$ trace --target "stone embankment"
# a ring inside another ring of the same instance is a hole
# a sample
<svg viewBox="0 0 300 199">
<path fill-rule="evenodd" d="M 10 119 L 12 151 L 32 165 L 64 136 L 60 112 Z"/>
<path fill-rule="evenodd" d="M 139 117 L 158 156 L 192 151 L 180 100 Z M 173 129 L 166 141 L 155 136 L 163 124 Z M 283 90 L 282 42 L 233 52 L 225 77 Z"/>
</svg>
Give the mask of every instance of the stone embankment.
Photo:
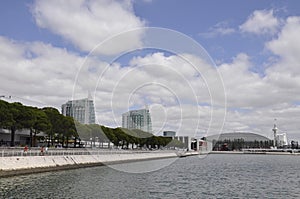
<svg viewBox="0 0 300 199">
<path fill-rule="evenodd" d="M 168 158 L 172 158 L 177 157 L 176 152 L 159 152 L 137 153 L 122 153 L 89 155 L 75 155 L 53 156 L 20 156 L 4 157 L 0 157 L 0 177 L 4 177 L 17 175 L 57 170 L 66 169 L 83 168 L 81 167 L 97 166 L 129 162 L 149 160 L 155 159 Z"/>
</svg>

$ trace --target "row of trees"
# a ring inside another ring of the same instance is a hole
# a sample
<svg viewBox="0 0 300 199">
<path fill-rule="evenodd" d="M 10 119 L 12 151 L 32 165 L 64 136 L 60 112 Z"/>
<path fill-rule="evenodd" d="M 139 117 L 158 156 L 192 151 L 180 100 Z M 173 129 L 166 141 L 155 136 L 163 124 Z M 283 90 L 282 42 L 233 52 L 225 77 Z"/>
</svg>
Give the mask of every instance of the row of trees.
<svg viewBox="0 0 300 199">
<path fill-rule="evenodd" d="M 60 114 L 58 110 L 50 107 L 42 108 L 38 108 L 29 106 L 25 106 L 20 103 L 9 103 L 0 99 L 0 128 L 11 130 L 11 140 L 10 145 L 15 147 L 15 135 L 17 130 L 28 129 L 30 130 L 30 146 L 37 146 L 36 137 L 39 133 L 43 132 L 47 135 L 45 139 L 49 147 L 59 143 L 64 147 L 68 147 L 69 141 L 73 139 L 74 147 L 80 146 L 80 140 L 103 143 L 113 143 L 114 146 L 123 148 L 136 147 L 158 148 L 167 146 L 170 147 L 183 147 L 182 143 L 171 138 L 159 136 L 154 136 L 153 134 L 138 130 L 130 130 L 122 128 L 110 128 L 94 124 L 84 125 L 86 124 L 81 124 L 73 120 L 73 118 Z"/>
<path fill-rule="evenodd" d="M 28 129 L 30 130 L 30 141 L 29 146 L 36 146 L 36 137 L 41 131 L 47 134 L 49 142 L 52 142 L 48 144 L 54 144 L 54 140 L 57 140 L 63 144 L 72 137 L 74 138 L 78 138 L 73 118 L 60 114 L 58 110 L 54 108 L 48 107 L 40 109 L 35 107 L 25 106 L 18 102 L 14 103 L 9 103 L 0 99 L 0 128 L 9 129 L 11 132 L 11 140 L 10 145 L 15 147 L 15 135 L 17 130 Z"/>
<path fill-rule="evenodd" d="M 111 128 L 94 124 L 85 125 L 76 123 L 78 135 L 84 140 L 91 140 L 92 143 L 97 141 L 97 142 L 110 144 L 111 141 L 115 147 L 119 147 L 123 149 L 127 149 L 137 147 L 135 148 L 140 148 L 144 147 L 149 149 L 165 147 L 183 147 L 183 143 L 182 143 L 177 140 L 173 140 L 169 137 L 158 136 L 154 136 L 153 134 L 142 131 L 137 129 L 131 130 L 123 128 Z"/>
</svg>

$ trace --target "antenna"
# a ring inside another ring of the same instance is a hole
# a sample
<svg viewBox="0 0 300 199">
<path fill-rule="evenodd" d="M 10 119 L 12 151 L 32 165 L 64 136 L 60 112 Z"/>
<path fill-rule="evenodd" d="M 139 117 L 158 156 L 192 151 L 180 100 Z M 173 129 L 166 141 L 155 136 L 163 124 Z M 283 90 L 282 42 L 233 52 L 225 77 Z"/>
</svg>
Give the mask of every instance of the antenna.
<svg viewBox="0 0 300 199">
<path fill-rule="evenodd" d="M 274 122 L 274 126 L 272 130 L 274 133 L 274 142 L 273 145 L 275 149 L 277 146 L 277 131 L 278 129 L 276 123 L 277 119 L 275 117 Z"/>
</svg>

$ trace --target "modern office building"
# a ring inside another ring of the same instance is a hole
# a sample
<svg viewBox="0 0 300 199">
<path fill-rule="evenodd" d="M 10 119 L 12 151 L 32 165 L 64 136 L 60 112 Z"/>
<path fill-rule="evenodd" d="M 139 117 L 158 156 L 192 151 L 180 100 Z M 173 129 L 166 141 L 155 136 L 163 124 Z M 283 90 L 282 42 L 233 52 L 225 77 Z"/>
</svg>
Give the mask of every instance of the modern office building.
<svg viewBox="0 0 300 199">
<path fill-rule="evenodd" d="M 62 114 L 66 116 L 70 116 L 72 117 L 79 122 L 83 124 L 94 124 L 95 122 L 95 110 L 93 100 L 89 96 L 88 98 L 77 100 L 71 100 L 66 103 L 62 105 Z"/>
<path fill-rule="evenodd" d="M 122 126 L 123 128 L 132 129 L 139 129 L 146 132 L 152 133 L 152 125 L 151 118 L 150 114 L 149 109 L 145 108 L 145 109 L 136 110 L 132 110 L 128 112 L 122 114 Z"/>
</svg>

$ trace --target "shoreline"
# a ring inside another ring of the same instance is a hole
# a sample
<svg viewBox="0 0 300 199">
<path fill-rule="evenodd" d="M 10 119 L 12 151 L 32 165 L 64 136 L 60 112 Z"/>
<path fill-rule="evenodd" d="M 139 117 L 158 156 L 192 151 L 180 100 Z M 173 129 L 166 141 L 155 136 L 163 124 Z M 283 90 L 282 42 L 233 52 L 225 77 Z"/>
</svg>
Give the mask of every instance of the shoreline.
<svg viewBox="0 0 300 199">
<path fill-rule="evenodd" d="M 296 156 L 300 155 L 300 153 L 283 152 L 275 152 L 263 151 L 265 152 L 259 151 L 251 151 L 253 152 L 249 151 L 212 151 L 208 153 L 211 154 L 224 154 L 224 155 L 228 154 L 245 155 L 287 155 Z"/>
<path fill-rule="evenodd" d="M 17 176 L 20 175 L 25 175 L 37 173 L 56 171 L 67 170 L 82 168 L 86 168 L 90 167 L 111 165 L 135 162 L 148 161 L 162 159 L 175 158 L 179 157 L 174 153 L 149 153 L 147 154 L 124 154 L 102 155 L 86 155 L 64 156 L 45 156 L 5 157 L 0 157 L 0 178 Z"/>
<path fill-rule="evenodd" d="M 40 173 L 51 172 L 57 172 L 66 170 L 70 170 L 84 168 L 96 167 L 101 166 L 105 166 L 119 164 L 137 162 L 148 161 L 155 160 L 172 158 L 176 158 L 175 156 L 173 157 L 160 157 L 145 159 L 139 159 L 125 160 L 110 162 L 104 163 L 100 162 L 96 163 L 87 163 L 68 165 L 49 167 L 40 167 L 28 169 L 9 170 L 5 171 L 0 171 L 0 179 L 3 178 L 13 177 L 23 175 L 27 175 Z"/>
<path fill-rule="evenodd" d="M 213 155 L 217 154 L 222 155 L 289 155 L 296 156 L 300 155 L 300 154 L 296 153 L 282 152 L 254 152 L 232 151 L 212 151 L 208 153 L 202 153 L 194 152 L 188 153 L 184 156 L 179 156 L 175 152 L 163 153 L 159 153 L 133 154 L 117 154 L 95 155 L 82 155 L 50 156 L 26 156 L 4 157 L 0 157 L 0 178 L 10 177 L 39 173 L 55 171 L 70 170 L 74 169 L 94 167 L 135 162 L 156 160 L 160 159 L 177 158 L 189 156 L 202 155 Z"/>
</svg>

